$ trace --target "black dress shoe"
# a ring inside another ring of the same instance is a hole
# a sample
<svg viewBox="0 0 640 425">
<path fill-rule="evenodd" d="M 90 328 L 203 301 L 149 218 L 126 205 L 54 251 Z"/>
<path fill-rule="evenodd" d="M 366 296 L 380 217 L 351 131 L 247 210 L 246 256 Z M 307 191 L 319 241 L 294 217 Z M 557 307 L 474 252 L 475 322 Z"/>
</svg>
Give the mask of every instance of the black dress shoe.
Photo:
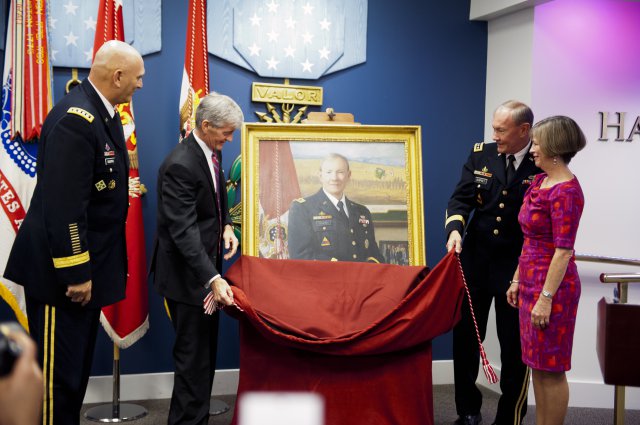
<svg viewBox="0 0 640 425">
<path fill-rule="evenodd" d="M 466 415 L 458 417 L 458 418 L 454 423 L 454 425 L 477 425 L 481 424 L 482 420 L 482 415 L 479 413 L 475 415 Z"/>
</svg>

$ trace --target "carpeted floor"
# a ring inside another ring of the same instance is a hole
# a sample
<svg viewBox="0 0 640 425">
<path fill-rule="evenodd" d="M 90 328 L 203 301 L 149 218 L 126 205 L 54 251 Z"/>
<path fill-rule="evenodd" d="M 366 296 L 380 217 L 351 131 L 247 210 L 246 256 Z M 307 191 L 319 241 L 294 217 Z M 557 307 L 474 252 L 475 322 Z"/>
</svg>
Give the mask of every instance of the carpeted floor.
<svg viewBox="0 0 640 425">
<path fill-rule="evenodd" d="M 434 389 L 434 413 L 435 425 L 451 425 L 456 417 L 452 385 L 436 385 Z M 613 411 L 609 409 L 570 408 L 564 425 L 608 425 L 613 423 Z M 147 416 L 131 423 L 137 425 L 155 425 L 166 424 L 169 400 L 149 400 L 127 403 L 135 403 L 145 407 L 149 412 Z M 490 390 L 483 390 L 485 397 L 482 412 L 484 419 L 484 424 L 491 424 L 499 396 Z M 235 400 L 235 395 L 220 396 L 219 399 L 228 403 L 231 407 L 230 411 L 224 414 L 210 417 L 209 425 L 227 425 L 231 422 Z M 640 424 L 640 410 L 631 410 L 626 412 L 625 424 Z M 529 406 L 529 410 L 525 418 L 524 425 L 535 425 L 535 406 Z M 97 423 L 82 418 L 81 425 L 88 425 Z M 86 409 L 95 405 L 84 405 L 83 414 Z"/>
</svg>

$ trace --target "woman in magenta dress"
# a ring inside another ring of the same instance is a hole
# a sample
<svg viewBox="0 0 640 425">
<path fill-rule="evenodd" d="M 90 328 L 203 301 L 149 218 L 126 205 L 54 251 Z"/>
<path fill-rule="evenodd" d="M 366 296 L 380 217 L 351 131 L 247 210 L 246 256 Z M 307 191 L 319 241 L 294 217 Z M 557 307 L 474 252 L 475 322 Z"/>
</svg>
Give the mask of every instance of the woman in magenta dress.
<svg viewBox="0 0 640 425">
<path fill-rule="evenodd" d="M 525 195 L 519 218 L 524 236 L 524 244 L 517 268 L 507 294 L 509 304 L 519 309 L 522 356 L 523 362 L 531 367 L 536 405 L 536 424 L 541 425 L 563 424 L 570 396 L 565 372 L 571 368 L 571 355 L 576 316 L 581 287 L 576 267 L 573 248 L 584 203 L 584 198 L 579 182 L 567 166 L 572 157 L 587 144 L 585 136 L 577 124 L 569 117 L 557 116 L 542 120 L 532 128 L 532 144 L 531 151 L 536 165 L 544 171 L 536 177 Z"/>
</svg>

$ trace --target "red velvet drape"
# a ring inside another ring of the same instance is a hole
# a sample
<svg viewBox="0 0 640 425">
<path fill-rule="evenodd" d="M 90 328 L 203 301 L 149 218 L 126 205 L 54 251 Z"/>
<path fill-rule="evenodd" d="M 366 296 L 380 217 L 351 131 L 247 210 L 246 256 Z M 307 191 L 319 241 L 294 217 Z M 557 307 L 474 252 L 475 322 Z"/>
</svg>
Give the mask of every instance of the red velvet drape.
<svg viewBox="0 0 640 425">
<path fill-rule="evenodd" d="M 463 293 L 462 274 L 455 254 L 448 254 L 432 271 L 424 267 L 361 263 L 319 262 L 300 260 L 270 260 L 244 256 L 233 265 L 225 277 L 232 282 L 237 306 L 243 310 L 227 309 L 240 321 L 241 339 L 240 376 L 238 399 L 247 391 L 312 391 L 321 394 L 325 400 L 327 425 L 379 425 L 424 425 L 433 423 L 431 368 L 431 339 L 450 330 L 459 319 Z"/>
</svg>

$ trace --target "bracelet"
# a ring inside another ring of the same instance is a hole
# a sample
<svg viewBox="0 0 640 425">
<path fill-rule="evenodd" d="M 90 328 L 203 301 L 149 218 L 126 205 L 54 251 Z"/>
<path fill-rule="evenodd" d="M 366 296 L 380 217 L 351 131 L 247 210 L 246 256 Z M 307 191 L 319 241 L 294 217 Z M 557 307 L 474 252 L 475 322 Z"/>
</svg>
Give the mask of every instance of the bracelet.
<svg viewBox="0 0 640 425">
<path fill-rule="evenodd" d="M 542 296 L 547 297 L 545 298 L 552 299 L 553 297 L 553 296 L 550 292 L 543 289 L 541 292 Z"/>
<path fill-rule="evenodd" d="M 510 284 L 519 284 L 519 280 L 512 280 L 511 279 Z"/>
</svg>

